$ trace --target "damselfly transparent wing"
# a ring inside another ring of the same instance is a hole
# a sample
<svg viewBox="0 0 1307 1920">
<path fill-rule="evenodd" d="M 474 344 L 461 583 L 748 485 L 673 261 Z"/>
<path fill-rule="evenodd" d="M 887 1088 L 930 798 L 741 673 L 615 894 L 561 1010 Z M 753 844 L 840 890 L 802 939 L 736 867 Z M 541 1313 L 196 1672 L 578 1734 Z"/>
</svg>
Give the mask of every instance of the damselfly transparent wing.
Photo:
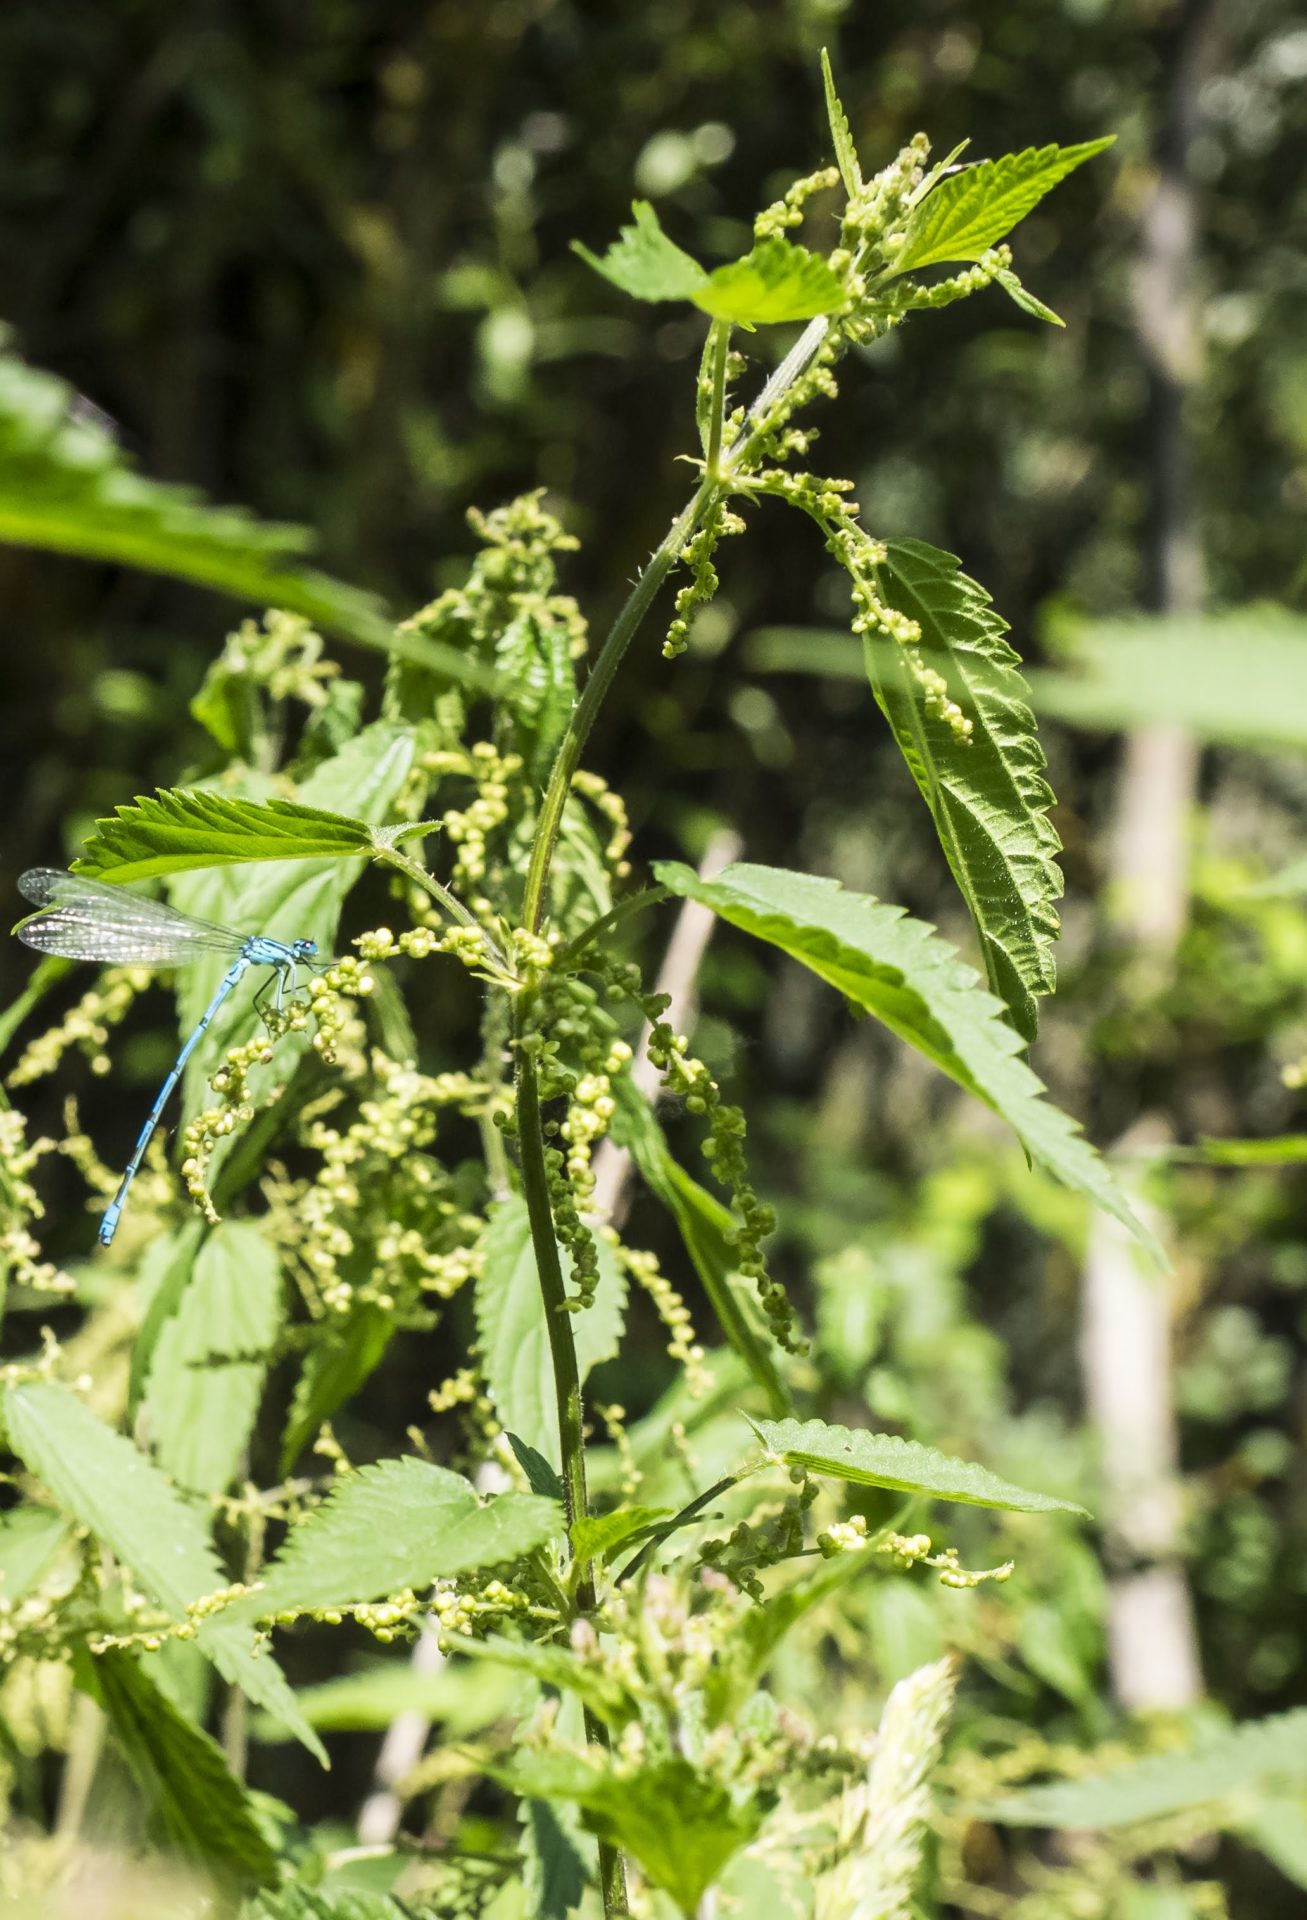
<svg viewBox="0 0 1307 1920">
<path fill-rule="evenodd" d="M 40 910 L 14 929 L 20 939 L 39 952 L 107 964 L 182 966 L 206 952 L 234 956 L 245 946 L 245 936 L 224 927 L 188 916 L 160 902 L 65 871 L 35 868 L 24 873 L 18 881 L 19 891 Z"/>
</svg>

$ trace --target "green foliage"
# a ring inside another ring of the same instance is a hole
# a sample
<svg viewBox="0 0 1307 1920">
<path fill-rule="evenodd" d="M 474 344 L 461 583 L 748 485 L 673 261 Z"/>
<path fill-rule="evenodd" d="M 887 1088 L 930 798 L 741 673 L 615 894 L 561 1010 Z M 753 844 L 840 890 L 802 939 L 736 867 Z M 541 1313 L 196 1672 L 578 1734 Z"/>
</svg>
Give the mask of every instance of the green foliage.
<svg viewBox="0 0 1307 1920">
<path fill-rule="evenodd" d="M 1084 1515 L 1085 1509 L 1072 1502 L 1013 1486 L 977 1463 L 953 1459 L 897 1435 L 875 1433 L 813 1421 L 751 1422 L 766 1449 L 795 1467 L 857 1483 L 966 1504 L 1022 1512 L 1067 1512 Z"/>
<path fill-rule="evenodd" d="M 236 1476 L 257 1414 L 271 1352 L 281 1318 L 281 1279 L 276 1253 L 254 1223 L 226 1220 L 204 1240 L 177 1306 L 158 1334 L 145 1393 L 144 1416 L 158 1461 L 179 1486 L 201 1493 L 221 1494 Z"/>
<path fill-rule="evenodd" d="M 23 1505 L 0 1515 L 0 1597 L 11 1607 L 17 1604 L 41 1579 L 70 1535 L 69 1522 L 58 1513 L 32 1505 Z"/>
<path fill-rule="evenodd" d="M 500 1203 L 491 1214 L 484 1241 L 484 1272 L 475 1298 L 482 1365 L 500 1418 L 515 1435 L 548 1460 L 558 1461 L 558 1423 L 547 1328 L 525 1202 L 515 1199 Z M 618 1352 L 626 1301 L 625 1275 L 607 1240 L 598 1239 L 599 1283 L 593 1305 L 572 1317 L 578 1364 L 583 1382 L 590 1370 Z"/>
<path fill-rule="evenodd" d="M 335 860 L 369 855 L 375 848 L 368 824 L 296 802 L 275 799 L 259 803 L 205 790 L 176 790 L 138 798 L 134 804 L 117 808 L 115 818 L 99 820 L 76 865 L 77 870 L 117 884 L 194 869 L 262 861 Z"/>
<path fill-rule="evenodd" d="M 268 1618 L 277 1614 L 353 1606 L 407 1588 L 420 1588 L 469 1570 L 517 1560 L 558 1533 L 561 1522 L 556 1504 L 533 1495 L 504 1494 L 482 1506 L 471 1484 L 461 1476 L 410 1456 L 359 1470 L 338 1482 L 327 1501 L 296 1526 L 266 1571 L 257 1594 L 236 1604 L 234 1617 Z"/>
<path fill-rule="evenodd" d="M 975 924 L 991 989 L 1007 1006 L 1014 1026 L 1024 1039 L 1033 1040 L 1037 1024 L 1036 997 L 1051 992 L 1056 981 L 1052 949 L 1058 930 L 1056 904 L 1063 882 L 1055 860 L 1061 843 L 1046 811 L 1053 797 L 1044 775 L 1045 763 L 1014 650 L 987 594 L 963 573 L 954 557 L 915 541 L 888 542 L 880 577 L 885 601 L 920 625 L 922 654 L 947 683 L 947 692 L 971 726 L 964 737 L 940 715 L 903 658 L 907 649 L 867 634 L 866 657 L 873 690 L 935 821 L 938 836 Z"/>
<path fill-rule="evenodd" d="M 76 1396 L 52 1384 L 30 1381 L 5 1388 L 4 1419 L 10 1445 L 68 1516 L 86 1528 L 131 1570 L 148 1594 L 179 1621 L 191 1605 L 225 1584 L 202 1517 L 130 1441 L 112 1431 Z M 285 1723 L 325 1764 L 325 1751 L 299 1711 L 287 1682 L 271 1656 L 255 1654 L 252 1635 L 231 1621 L 217 1618 L 200 1626 L 195 1637 L 201 1650 L 228 1680 Z"/>
<path fill-rule="evenodd" d="M 984 1807 L 983 1817 L 1002 1823 L 1068 1829 L 1117 1827 L 1158 1819 L 1243 1793 L 1307 1781 L 1307 1711 L 1302 1709 L 1206 1735 L 1184 1750 L 1160 1754 L 1108 1772 L 1029 1788 Z"/>
<path fill-rule="evenodd" d="M 76 408 L 72 389 L 9 352 L 0 354 L 0 541 L 119 563 L 178 577 L 262 605 L 280 605 L 353 640 L 385 650 L 390 646 L 390 626 L 377 599 L 302 565 L 311 536 L 298 527 L 261 523 L 239 510 L 210 507 L 191 491 L 138 477 L 106 428 Z"/>
<path fill-rule="evenodd" d="M 838 311 L 847 301 L 847 292 L 839 276 L 820 257 L 773 234 L 758 243 L 745 257 L 715 270 L 692 296 L 693 302 L 712 317 L 748 327 L 803 320 Z"/>
<path fill-rule="evenodd" d="M 690 300 L 713 318 L 749 327 L 805 319 L 838 310 L 848 298 L 842 281 L 820 257 L 775 235 L 760 241 L 746 256 L 708 273 L 667 237 L 650 203 L 638 201 L 633 204 L 636 225 L 621 229 L 621 236 L 601 259 L 574 242 L 577 253 L 597 272 L 631 296 L 644 301 Z"/>
<path fill-rule="evenodd" d="M 978 260 L 1031 212 L 1047 192 L 1081 164 L 1112 146 L 1114 135 L 1064 148 L 1052 145 L 966 166 L 936 184 L 915 209 L 894 259 L 895 275 L 941 263 Z"/>
<path fill-rule="evenodd" d="M 862 190 L 862 178 L 855 145 L 845 111 L 836 91 L 830 59 L 827 51 L 824 47 L 821 52 L 821 63 L 825 101 L 835 155 L 846 192 L 851 199 Z"/>
<path fill-rule="evenodd" d="M 79 1680 L 105 1712 L 114 1737 L 127 1760 L 169 1849 L 196 1864 L 221 1891 L 229 1892 L 277 1884 L 281 1865 L 242 1785 L 231 1772 L 217 1744 L 184 1716 L 151 1677 L 145 1663 L 113 1649 L 82 1663 Z"/>
<path fill-rule="evenodd" d="M 1150 1233 L 1136 1218 L 1108 1170 L 1067 1116 L 1041 1098 L 1042 1084 L 1018 1056 L 1020 1042 L 974 974 L 930 927 L 868 897 L 846 892 L 831 880 L 754 866 L 733 866 L 713 881 L 704 881 L 689 868 L 664 862 L 655 869 L 660 881 L 682 897 L 700 900 L 732 924 L 789 953 L 891 1029 L 1010 1122 L 1031 1157 L 1122 1221 L 1146 1245 L 1152 1245 Z"/>
<path fill-rule="evenodd" d="M 581 1761 L 544 1758 L 520 1760 L 507 1777 L 525 1797 L 566 1800 L 580 1807 L 586 1829 L 635 1856 L 651 1883 L 669 1893 L 684 1915 L 694 1916 L 701 1898 L 733 1856 L 756 1835 L 768 1810 L 768 1800 L 760 1795 L 737 1802 L 710 1777 L 678 1757 L 619 1775 Z"/>
<path fill-rule="evenodd" d="M 1055 636 L 1068 665 L 1062 672 L 1045 670 L 1030 675 L 1031 695 L 1040 712 L 1078 727 L 1114 731 L 1164 720 L 1212 742 L 1301 748 L 1307 744 L 1307 724 L 1301 702 L 1286 696 L 1307 670 L 1307 625 L 1300 616 L 1268 605 L 1215 613 L 1058 624 Z"/>
<path fill-rule="evenodd" d="M 654 1523 L 670 1514 L 670 1508 L 636 1505 L 618 1509 L 600 1516 L 591 1516 L 577 1519 L 570 1528 L 570 1536 L 578 1561 L 583 1564 L 594 1558 L 608 1558 L 623 1544 L 652 1530 Z"/>
</svg>

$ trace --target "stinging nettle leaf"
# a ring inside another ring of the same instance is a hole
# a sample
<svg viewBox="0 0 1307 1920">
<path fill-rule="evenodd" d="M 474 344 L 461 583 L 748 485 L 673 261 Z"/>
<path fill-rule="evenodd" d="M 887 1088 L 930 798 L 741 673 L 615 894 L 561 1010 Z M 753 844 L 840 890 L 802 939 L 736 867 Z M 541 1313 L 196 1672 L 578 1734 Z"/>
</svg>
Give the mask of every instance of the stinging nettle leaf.
<svg viewBox="0 0 1307 1920">
<path fill-rule="evenodd" d="M 4 1390 L 4 1418 L 12 1449 L 48 1489 L 61 1508 L 111 1550 L 135 1574 L 143 1589 L 180 1621 L 190 1604 L 228 1585 L 200 1513 L 132 1442 L 109 1427 L 77 1396 L 51 1382 L 25 1382 Z M 219 1615 L 201 1625 L 195 1642 L 225 1677 L 287 1726 L 326 1766 L 326 1752 L 305 1720 L 275 1659 L 255 1652 L 254 1635 L 227 1616 Z"/>
<path fill-rule="evenodd" d="M 847 892 L 832 880 L 759 866 L 736 865 L 709 881 L 676 862 L 657 865 L 656 878 L 677 895 L 701 900 L 733 924 L 790 954 L 877 1018 L 1009 1122 L 1032 1158 L 1117 1218 L 1163 1263 L 1165 1259 L 1150 1232 L 1135 1216 L 1109 1170 L 1069 1116 L 1043 1098 L 1044 1087 L 1020 1055 L 1021 1042 L 996 1001 L 952 947 L 928 925 L 868 896 Z"/>
<path fill-rule="evenodd" d="M 280 1875 L 278 1858 L 260 1826 L 257 1811 L 214 1740 L 181 1714 L 151 1675 L 146 1663 L 117 1648 L 84 1662 L 82 1685 L 100 1704 L 170 1849 L 199 1866 L 225 1889 L 275 1884 Z"/>
<path fill-rule="evenodd" d="M 820 53 L 825 101 L 836 160 L 846 191 L 851 198 L 862 189 L 862 178 L 856 150 L 846 113 L 836 91 L 831 63 L 827 49 L 823 48 Z"/>
<path fill-rule="evenodd" d="M 572 248 L 590 267 L 633 298 L 652 302 L 692 298 L 708 277 L 704 269 L 665 234 L 650 202 L 638 200 L 632 206 L 635 225 L 621 228 L 619 237 L 601 258 L 575 240 Z"/>
<path fill-rule="evenodd" d="M 117 884 L 200 868 L 264 861 L 343 859 L 369 855 L 372 849 L 371 828 L 364 822 L 298 802 L 275 799 L 257 802 L 203 789 L 173 789 L 138 797 L 132 805 L 117 807 L 114 817 L 99 819 L 74 869 Z"/>
<path fill-rule="evenodd" d="M 1087 1511 L 1078 1504 L 1012 1485 L 977 1463 L 957 1459 L 902 1437 L 813 1421 L 749 1421 L 767 1450 L 790 1464 L 859 1484 L 877 1486 L 963 1504 L 1027 1513 L 1066 1512 L 1082 1515 Z"/>
<path fill-rule="evenodd" d="M 557 1467 L 558 1463 L 558 1415 L 547 1330 L 526 1204 L 516 1196 L 493 1208 L 484 1239 L 484 1267 L 476 1285 L 475 1307 L 482 1367 L 500 1422 Z M 625 1309 L 626 1276 L 609 1241 L 600 1233 L 596 1238 L 601 1268 L 594 1303 L 571 1318 L 582 1384 L 593 1367 L 617 1353 Z"/>
<path fill-rule="evenodd" d="M 875 697 L 891 724 L 898 746 L 933 816 L 940 842 L 974 922 L 991 990 L 1006 1004 L 1018 1034 L 1031 1041 L 1037 1028 L 1036 997 L 1053 991 L 1062 874 L 1055 860 L 1061 844 L 1047 810 L 1053 798 L 1018 656 L 1005 637 L 1007 628 L 983 589 L 962 572 L 955 557 L 918 541 L 890 542 L 876 580 L 885 601 L 920 624 L 922 638 L 915 652 L 946 680 L 949 694 L 972 725 L 966 739 L 928 709 L 923 688 L 907 656 L 909 650 L 876 631 L 865 635 L 866 664 Z"/>
<path fill-rule="evenodd" d="M 1102 1774 L 1030 1787 L 974 1810 L 980 1817 L 1000 1823 L 1058 1828 L 1111 1829 L 1162 1818 L 1252 1789 L 1307 1783 L 1307 1709 L 1298 1709 L 1210 1734 L 1188 1751 L 1160 1754 Z"/>
<path fill-rule="evenodd" d="M 1010 269 L 1002 269 L 994 276 L 1017 306 L 1032 316 L 1063 329 L 1066 324 L 1059 315 L 1030 292 Z"/>
<path fill-rule="evenodd" d="M 772 236 L 758 242 L 748 254 L 715 270 L 690 297 L 702 310 L 719 319 L 749 327 L 808 319 L 838 311 L 846 304 L 847 292 L 841 279 L 820 256 L 779 236 Z"/>
<path fill-rule="evenodd" d="M 936 264 L 979 260 L 989 248 L 1002 241 L 1048 192 L 1077 167 L 1113 145 L 1114 135 L 1068 147 L 1048 146 L 977 163 L 944 178 L 918 203 L 907 224 L 903 246 L 893 260 L 892 276 Z"/>
<path fill-rule="evenodd" d="M 237 1603 L 228 1616 L 248 1619 L 361 1604 L 409 1587 L 419 1591 L 437 1579 L 519 1558 L 561 1531 L 563 1513 L 555 1502 L 532 1495 L 505 1493 L 482 1506 L 471 1484 L 461 1476 L 411 1456 L 357 1470 L 338 1483 L 322 1506 L 294 1528 L 267 1569 L 259 1592 Z"/>
</svg>

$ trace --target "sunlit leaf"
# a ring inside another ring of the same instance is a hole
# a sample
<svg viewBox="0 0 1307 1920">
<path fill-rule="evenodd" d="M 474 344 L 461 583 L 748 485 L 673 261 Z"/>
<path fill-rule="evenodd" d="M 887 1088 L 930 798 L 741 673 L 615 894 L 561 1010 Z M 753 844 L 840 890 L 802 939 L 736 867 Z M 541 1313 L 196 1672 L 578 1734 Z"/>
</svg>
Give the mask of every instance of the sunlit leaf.
<svg viewBox="0 0 1307 1920">
<path fill-rule="evenodd" d="M 653 206 L 639 199 L 633 203 L 634 225 L 621 228 L 619 237 L 601 258 L 575 240 L 572 247 L 593 269 L 629 295 L 643 301 L 681 300 L 692 297 L 708 278 L 703 268 L 664 234 Z"/>
<path fill-rule="evenodd" d="M 821 62 L 826 108 L 836 160 L 846 191 L 851 198 L 862 188 L 862 178 L 856 150 L 846 113 L 836 91 L 830 59 L 827 51 L 824 47 L 821 51 Z"/>
<path fill-rule="evenodd" d="M 1020 1056 L 1021 1043 L 999 1005 L 955 952 L 930 926 L 868 896 L 846 892 L 833 880 L 757 866 L 737 865 L 708 881 L 687 867 L 665 862 L 654 869 L 659 880 L 680 896 L 699 899 L 731 923 L 790 954 L 882 1022 L 1011 1123 L 1032 1158 L 1122 1221 L 1160 1260 L 1162 1256 L 1146 1226 L 1137 1220 L 1111 1173 L 1068 1116 L 1044 1099 L 1041 1083 Z"/>
<path fill-rule="evenodd" d="M 858 1483 L 975 1506 L 1031 1513 L 1057 1512 L 1086 1513 L 1077 1503 L 1013 1486 L 977 1463 L 956 1459 L 902 1437 L 813 1421 L 750 1421 L 768 1452 L 808 1471 Z"/>
<path fill-rule="evenodd" d="M 116 884 L 193 869 L 252 862 L 357 858 L 371 852 L 371 833 L 366 823 L 297 802 L 274 799 L 256 802 L 204 789 L 163 790 L 116 809 L 115 817 L 99 819 L 76 864 L 76 870 Z"/>
<path fill-rule="evenodd" d="M 978 260 L 991 247 L 1005 239 L 1015 226 L 1030 213 L 1046 193 L 1080 165 L 1113 145 L 1113 135 L 1065 148 L 1051 145 L 968 166 L 940 180 L 918 205 L 909 220 L 903 246 L 894 259 L 893 272 L 897 274 L 939 263 Z"/>
<path fill-rule="evenodd" d="M 716 269 L 691 297 L 696 305 L 715 318 L 747 326 L 803 320 L 838 311 L 848 299 L 843 283 L 821 257 L 777 235 L 759 241 L 745 257 Z"/>
</svg>

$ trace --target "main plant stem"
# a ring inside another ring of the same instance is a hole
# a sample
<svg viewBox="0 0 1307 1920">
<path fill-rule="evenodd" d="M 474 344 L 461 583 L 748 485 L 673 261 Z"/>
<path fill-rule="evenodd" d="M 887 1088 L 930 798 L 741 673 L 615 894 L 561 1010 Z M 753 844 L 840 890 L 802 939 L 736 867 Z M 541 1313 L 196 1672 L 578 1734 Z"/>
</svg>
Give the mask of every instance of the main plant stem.
<svg viewBox="0 0 1307 1920">
<path fill-rule="evenodd" d="M 814 320 L 762 389 L 745 425 L 723 457 L 721 452 L 727 342 L 723 336 L 714 367 L 714 411 L 705 476 L 635 583 L 606 638 L 587 679 L 554 762 L 537 822 L 524 889 L 522 924 L 535 934 L 543 918 L 550 872 L 564 811 L 588 736 L 629 645 L 686 544 L 729 486 L 729 472 L 743 464 L 770 423 L 774 408 L 809 365 L 825 336 L 827 321 Z M 515 1011 L 517 1122 L 521 1175 L 542 1297 L 555 1386 L 565 1510 L 569 1526 L 588 1512 L 580 1373 L 550 1202 L 538 1079 L 534 1059 L 520 1043 L 527 1036 L 531 994 L 518 994 Z M 599 1842 L 600 1879 L 606 1920 L 629 1914 L 624 1867 L 619 1849 Z M 587 1569 L 576 1583 L 575 1605 L 578 1616 L 594 1611 L 596 1597 L 593 1578 Z M 607 1728 L 587 1711 L 587 1736 L 593 1744 L 608 1746 Z"/>
</svg>

